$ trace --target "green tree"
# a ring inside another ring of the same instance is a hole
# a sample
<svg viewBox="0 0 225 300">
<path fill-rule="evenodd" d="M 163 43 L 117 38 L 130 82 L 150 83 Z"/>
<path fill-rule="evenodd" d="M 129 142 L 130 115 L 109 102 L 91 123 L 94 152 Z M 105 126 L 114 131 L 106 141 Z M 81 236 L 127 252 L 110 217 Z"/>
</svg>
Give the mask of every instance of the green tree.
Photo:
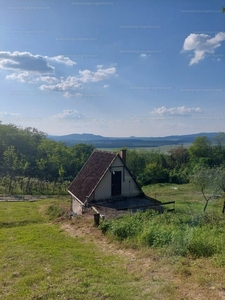
<svg viewBox="0 0 225 300">
<path fill-rule="evenodd" d="M 4 151 L 3 155 L 4 159 L 4 172 L 7 176 L 9 178 L 8 185 L 8 193 L 10 193 L 11 194 L 13 190 L 13 181 L 16 175 L 16 172 L 20 169 L 18 156 L 15 150 L 14 146 L 10 146 Z"/>
<path fill-rule="evenodd" d="M 149 163 L 145 168 L 144 172 L 140 175 L 139 175 L 138 179 L 142 186 L 143 185 L 158 183 L 168 182 L 169 175 L 167 170 L 157 163 L 155 162 L 153 163 Z"/>
<path fill-rule="evenodd" d="M 205 165 L 211 166 L 212 164 L 212 144 L 210 140 L 205 136 L 199 136 L 194 140 L 193 144 L 189 147 L 188 152 L 190 156 L 190 162 L 195 165 L 199 163 L 199 164 L 204 166 Z"/>
<path fill-rule="evenodd" d="M 218 196 L 219 188 L 220 190 L 218 183 L 218 174 L 216 169 L 205 168 L 201 168 L 191 176 L 191 183 L 201 190 L 201 192 L 205 201 L 205 204 L 203 210 L 205 212 L 207 208 L 209 201 L 216 198 Z"/>
<path fill-rule="evenodd" d="M 127 150 L 126 163 L 133 176 L 137 178 L 140 174 L 144 172 L 145 167 L 147 163 L 147 156 L 146 152 L 142 151 L 138 151 L 133 149 L 134 150 Z"/>
<path fill-rule="evenodd" d="M 219 134 L 214 137 L 214 142 L 215 144 L 212 149 L 212 154 L 213 162 L 215 166 L 220 166 L 224 164 L 225 160 L 225 134 L 224 132 L 220 132 Z"/>
<path fill-rule="evenodd" d="M 180 147 L 177 147 L 168 151 L 170 155 L 170 164 L 173 168 L 177 167 L 181 167 L 182 165 L 187 164 L 189 158 L 188 151 L 187 149 L 182 146 L 178 146 Z"/>
<path fill-rule="evenodd" d="M 71 180 L 76 176 L 91 154 L 94 150 L 95 149 L 93 145 L 89 144 L 77 144 L 67 149 L 67 163 L 65 169 L 65 173 L 64 177 Z"/>
</svg>

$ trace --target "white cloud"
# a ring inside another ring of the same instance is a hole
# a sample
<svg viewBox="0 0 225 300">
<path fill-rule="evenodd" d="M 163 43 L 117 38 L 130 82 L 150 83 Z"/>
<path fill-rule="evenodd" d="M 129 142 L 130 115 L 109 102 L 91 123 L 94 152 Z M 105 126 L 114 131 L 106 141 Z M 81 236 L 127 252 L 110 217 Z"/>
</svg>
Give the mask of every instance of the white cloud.
<svg viewBox="0 0 225 300">
<path fill-rule="evenodd" d="M 14 113 L 4 112 L 0 112 L 0 117 L 13 117 L 21 115 L 18 113 Z"/>
<path fill-rule="evenodd" d="M 29 52 L 20 52 L 16 51 L 12 53 L 10 52 L 0 51 L 0 68 L 5 69 L 21 71 L 27 71 L 41 73 L 41 74 L 46 73 L 50 73 L 54 72 L 54 67 L 50 65 L 49 64 L 46 58 L 40 55 L 34 55 Z"/>
<path fill-rule="evenodd" d="M 102 87 L 105 88 L 107 88 L 111 85 L 107 84 L 106 84 Z"/>
<path fill-rule="evenodd" d="M 49 64 L 49 61 L 53 62 L 62 63 L 68 66 L 72 66 L 76 64 L 77 63 L 73 61 L 69 59 L 69 58 L 62 55 L 51 57 L 39 55 L 34 55 L 29 52 L 22 52 L 16 51 L 12 52 L 0 51 L 0 68 L 5 69 L 12 70 L 16 70 L 20 72 L 25 71 L 34 72 L 42 74 L 47 73 L 53 73 L 55 69 L 52 65 Z"/>
<path fill-rule="evenodd" d="M 140 54 L 141 59 L 142 58 L 147 57 L 147 55 L 143 53 L 144 54 Z"/>
<path fill-rule="evenodd" d="M 152 112 L 151 110 L 151 114 L 162 116 L 168 115 L 179 116 L 187 116 L 191 115 L 195 113 L 203 113 L 202 109 L 198 107 L 196 108 L 190 108 L 183 106 L 179 107 L 167 108 L 164 106 L 163 106 L 159 108 L 155 108 Z"/>
<path fill-rule="evenodd" d="M 75 90 L 82 87 L 84 82 L 85 83 L 92 82 L 96 82 L 107 79 L 112 75 L 116 74 L 116 70 L 113 66 L 112 68 L 104 69 L 99 69 L 95 72 L 88 70 L 79 71 L 80 77 L 76 77 L 70 76 L 66 79 L 61 78 L 59 83 L 50 85 L 42 85 L 39 87 L 41 90 L 54 91 L 66 91 L 69 93 L 64 95 L 67 97 L 72 95 L 68 91 Z"/>
<path fill-rule="evenodd" d="M 104 69 L 100 68 L 95 72 L 88 70 L 79 71 L 80 76 L 81 74 L 80 81 L 83 82 L 95 82 L 107 79 L 112 75 L 113 75 L 116 73 L 116 69 L 115 67 L 111 67 L 111 68 Z"/>
<path fill-rule="evenodd" d="M 6 79 L 16 80 L 20 82 L 24 82 L 33 83 L 35 80 L 33 74 L 31 74 L 31 73 L 27 71 L 23 71 L 23 72 L 16 73 L 12 73 L 12 74 L 6 76 Z"/>
<path fill-rule="evenodd" d="M 17 52 L 19 51 L 12 52 L 0 51 L 0 69 L 13 70 L 15 71 L 11 74 L 6 76 L 6 79 L 16 80 L 23 83 L 25 82 L 30 83 L 34 83 L 39 81 L 43 81 L 51 84 L 59 82 L 59 80 L 55 77 L 49 75 L 55 72 L 55 67 L 49 64 L 49 61 L 53 62 L 62 63 L 68 66 L 72 66 L 76 63 L 69 59 L 69 58 L 62 55 L 51 57 L 38 55 L 34 55 L 29 52 Z"/>
<path fill-rule="evenodd" d="M 79 70 L 79 74 L 76 76 L 68 76 L 66 79 L 62 76 L 59 80 L 55 74 L 55 67 L 49 64 L 49 62 L 54 63 L 62 63 L 68 66 L 72 66 L 77 63 L 73 61 L 68 57 L 61 55 L 51 57 L 38 55 L 34 55 L 29 52 L 21 52 L 17 51 L 13 52 L 0 51 L 0 69 L 5 69 L 12 72 L 8 75 L 7 75 L 5 79 L 16 80 L 22 83 L 30 83 L 45 82 L 39 88 L 46 91 L 62 91 L 69 92 L 64 94 L 64 96 L 68 97 L 72 96 L 70 92 L 77 89 L 82 87 L 84 83 L 92 82 L 96 82 L 107 79 L 112 76 L 116 74 L 116 67 L 111 67 L 103 69 L 103 65 L 97 65 L 97 71 L 85 70 Z M 105 87 L 109 87 L 106 84 Z"/>
<path fill-rule="evenodd" d="M 74 95 L 68 92 L 67 92 L 63 95 L 68 98 Z"/>
<path fill-rule="evenodd" d="M 76 93 L 75 96 L 78 97 L 83 97 L 85 95 L 81 93 Z"/>
<path fill-rule="evenodd" d="M 56 83 L 60 81 L 55 77 L 51 76 L 42 76 L 39 78 L 37 79 L 40 80 L 44 82 L 46 82 L 50 84 Z"/>
<path fill-rule="evenodd" d="M 82 87 L 82 83 L 80 83 L 77 77 L 68 76 L 67 79 L 64 80 L 63 78 L 59 79 L 61 80 L 59 83 L 51 85 L 42 85 L 39 87 L 41 90 L 54 91 L 63 91 L 74 90 Z"/>
<path fill-rule="evenodd" d="M 81 120 L 85 119 L 85 116 L 78 111 L 76 110 L 63 110 L 63 112 L 59 114 L 54 115 L 53 118 L 56 119 L 70 119 Z"/>
<path fill-rule="evenodd" d="M 68 66 L 72 66 L 76 64 L 77 64 L 77 63 L 69 59 L 69 58 L 62 55 L 58 55 L 60 56 L 50 57 L 46 56 L 45 58 L 49 60 L 54 61 L 59 63 L 63 63 Z"/>
<path fill-rule="evenodd" d="M 24 71 L 20 72 L 13 73 L 11 74 L 6 76 L 6 79 L 15 80 L 16 80 L 23 83 L 33 83 L 41 81 L 45 82 L 49 84 L 51 84 L 59 82 L 59 81 L 56 77 L 52 76 L 41 76 L 40 74 L 36 74 L 32 72 Z"/>
<path fill-rule="evenodd" d="M 216 51 L 214 50 L 220 46 L 221 46 L 221 42 L 225 40 L 225 32 L 220 32 L 215 35 L 212 39 L 209 35 L 205 34 L 195 34 L 193 33 L 188 36 L 185 40 L 183 46 L 183 51 L 194 51 L 194 56 L 191 60 L 189 65 L 192 65 L 199 62 L 199 61 L 204 59 L 207 53 L 211 53 L 212 54 Z"/>
</svg>

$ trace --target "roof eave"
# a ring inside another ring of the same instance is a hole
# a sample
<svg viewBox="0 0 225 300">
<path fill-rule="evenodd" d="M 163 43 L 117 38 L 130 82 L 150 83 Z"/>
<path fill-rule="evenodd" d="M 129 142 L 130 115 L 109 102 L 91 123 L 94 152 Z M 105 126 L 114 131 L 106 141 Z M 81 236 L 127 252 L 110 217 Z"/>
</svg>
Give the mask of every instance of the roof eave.
<svg viewBox="0 0 225 300">
<path fill-rule="evenodd" d="M 84 203 L 79 199 L 71 192 L 68 190 L 68 193 L 77 200 L 80 204 L 84 206 Z"/>
</svg>

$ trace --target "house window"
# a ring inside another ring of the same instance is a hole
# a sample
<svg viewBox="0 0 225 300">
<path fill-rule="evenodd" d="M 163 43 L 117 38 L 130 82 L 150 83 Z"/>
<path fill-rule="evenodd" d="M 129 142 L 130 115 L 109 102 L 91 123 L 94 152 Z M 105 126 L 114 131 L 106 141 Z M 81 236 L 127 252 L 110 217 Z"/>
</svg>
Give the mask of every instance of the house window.
<svg viewBox="0 0 225 300">
<path fill-rule="evenodd" d="M 121 171 L 115 171 L 110 174 L 112 174 L 111 177 L 111 195 L 114 196 L 121 195 Z"/>
</svg>

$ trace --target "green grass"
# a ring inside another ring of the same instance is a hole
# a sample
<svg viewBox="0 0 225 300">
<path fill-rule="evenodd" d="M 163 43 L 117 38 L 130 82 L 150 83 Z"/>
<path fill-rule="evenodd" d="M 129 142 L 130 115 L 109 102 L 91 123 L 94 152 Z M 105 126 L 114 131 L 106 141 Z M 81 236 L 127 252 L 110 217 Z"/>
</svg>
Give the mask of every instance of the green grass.
<svg viewBox="0 0 225 300">
<path fill-rule="evenodd" d="M 53 199 L 34 202 L 8 203 L 0 203 L 0 277 L 0 299 L 81 299 L 138 299 L 142 292 L 136 285 L 137 280 L 137 276 L 130 274 L 124 269 L 124 264 L 123 260 L 114 255 L 105 255 L 101 252 L 92 244 L 84 243 L 81 238 L 73 238 L 60 229 L 58 225 L 49 222 L 49 217 L 46 213 L 49 206 L 55 206 L 56 202 L 65 206 L 65 200 L 51 200 Z"/>
<path fill-rule="evenodd" d="M 144 187 L 143 189 L 146 194 L 165 201 L 176 200 L 176 209 L 174 213 L 168 212 L 161 214 L 152 211 L 142 212 L 135 214 L 128 214 L 118 219 L 102 222 L 101 227 L 103 232 L 113 237 L 117 240 L 122 241 L 128 245 L 136 246 L 140 245 L 148 247 L 157 248 L 160 252 L 170 256 L 189 256 L 193 258 L 204 257 L 214 257 L 217 262 L 221 261 L 221 266 L 224 265 L 225 255 L 224 251 L 225 247 L 225 242 L 224 238 L 225 232 L 225 218 L 222 214 L 222 199 L 210 203 L 207 213 L 202 212 L 204 201 L 199 193 L 195 191 L 191 185 L 185 185 L 157 184 Z"/>
<path fill-rule="evenodd" d="M 154 184 L 145 186 L 143 188 L 144 193 L 149 196 L 157 199 L 163 202 L 172 201 L 176 201 L 175 208 L 176 206 L 176 211 L 183 212 L 187 214 L 202 213 L 205 203 L 205 201 L 200 190 L 198 190 L 190 184 L 177 184 L 163 183 Z M 209 201 L 209 206 L 208 204 L 207 212 L 214 212 L 212 211 L 222 212 L 222 199 Z"/>
<path fill-rule="evenodd" d="M 209 215 L 198 215 L 191 217 L 181 213 L 167 213 L 161 214 L 149 212 L 144 213 L 138 213 L 134 215 L 127 215 L 119 219 L 110 221 L 106 221 L 101 224 L 101 227 L 104 232 L 114 237 L 120 241 L 124 241 L 128 244 L 133 245 L 140 245 L 154 248 L 159 250 L 162 255 L 170 256 L 183 256 L 195 258 L 202 257 L 212 257 L 215 255 L 220 256 L 223 261 L 225 257 L 224 253 L 225 243 L 223 237 L 225 233 L 224 224 L 225 226 L 225 221 L 223 217 L 216 215 L 213 216 Z"/>
<path fill-rule="evenodd" d="M 225 234 L 224 217 L 221 213 L 222 204 L 221 199 L 209 204 L 207 215 L 202 213 L 204 202 L 201 195 L 189 185 L 180 185 L 159 184 L 148 186 L 143 188 L 150 197 L 157 193 L 157 199 L 164 201 L 176 200 L 176 213 L 168 213 L 161 215 L 149 213 L 124 217 L 111 223 L 106 221 L 102 227 L 110 237 L 108 248 L 101 245 L 103 240 L 98 229 L 91 225 L 97 233 L 94 235 L 73 237 L 63 230 L 60 222 L 62 221 L 76 229 L 80 226 L 86 226 L 86 223 L 79 223 L 79 218 L 71 221 L 65 219 L 64 212 L 69 209 L 70 203 L 69 197 L 58 199 L 53 198 L 32 202 L 0 202 L 0 299 L 4 300 L 71 299 L 122 299 L 148 299 L 152 300 L 177 299 L 195 299 L 195 296 L 204 299 L 218 299 L 225 294 L 224 276 L 225 256 L 224 250 L 225 246 L 224 234 Z"/>
</svg>

